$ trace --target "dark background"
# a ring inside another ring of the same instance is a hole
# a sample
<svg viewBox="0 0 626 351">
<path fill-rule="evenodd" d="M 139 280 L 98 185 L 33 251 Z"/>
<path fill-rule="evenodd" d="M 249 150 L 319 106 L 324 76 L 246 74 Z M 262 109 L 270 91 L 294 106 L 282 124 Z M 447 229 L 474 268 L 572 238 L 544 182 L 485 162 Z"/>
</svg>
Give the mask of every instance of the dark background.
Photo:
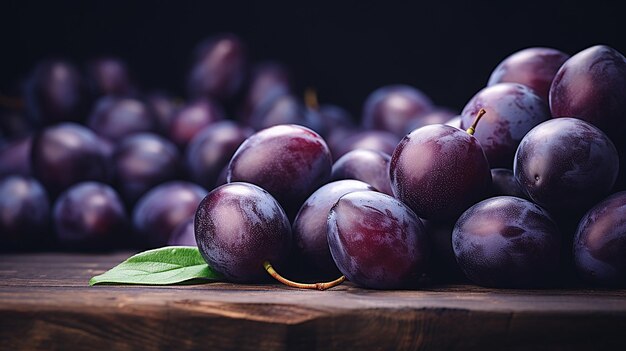
<svg viewBox="0 0 626 351">
<path fill-rule="evenodd" d="M 533 1 L 454 2 L 446 1 L 338 1 L 325 4 L 316 1 L 295 1 L 291 3 L 220 1 L 86 1 L 74 2 L 52 1 L 4 1 L 0 9 L 0 94 L 16 94 L 20 81 L 37 61 L 46 57 L 66 57 L 80 64 L 91 57 L 104 54 L 116 55 L 126 59 L 144 89 L 165 89 L 184 97 L 184 79 L 194 44 L 209 35 L 221 32 L 235 32 L 247 42 L 253 60 L 275 59 L 284 62 L 292 69 L 298 91 L 307 86 L 317 87 L 321 101 L 343 105 L 358 117 L 364 99 L 373 90 L 385 84 L 406 83 L 421 89 L 438 104 L 460 109 L 486 83 L 493 68 L 508 55 L 520 49 L 532 46 L 548 46 L 573 54 L 589 46 L 602 43 L 626 53 L 626 20 L 613 2 Z"/>
</svg>

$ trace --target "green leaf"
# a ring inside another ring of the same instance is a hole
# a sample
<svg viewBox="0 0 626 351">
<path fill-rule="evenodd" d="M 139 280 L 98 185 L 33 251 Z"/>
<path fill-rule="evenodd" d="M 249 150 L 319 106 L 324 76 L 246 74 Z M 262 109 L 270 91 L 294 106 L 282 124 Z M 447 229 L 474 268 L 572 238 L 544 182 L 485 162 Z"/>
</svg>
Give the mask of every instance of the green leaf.
<svg viewBox="0 0 626 351">
<path fill-rule="evenodd" d="M 202 257 L 197 247 L 177 246 L 171 246 L 147 251 L 134 255 L 103 274 L 91 278 L 89 282 L 90 286 L 103 283 L 158 285 L 174 284 L 194 279 L 211 280 L 222 280 L 221 276 L 210 268 Z"/>
</svg>

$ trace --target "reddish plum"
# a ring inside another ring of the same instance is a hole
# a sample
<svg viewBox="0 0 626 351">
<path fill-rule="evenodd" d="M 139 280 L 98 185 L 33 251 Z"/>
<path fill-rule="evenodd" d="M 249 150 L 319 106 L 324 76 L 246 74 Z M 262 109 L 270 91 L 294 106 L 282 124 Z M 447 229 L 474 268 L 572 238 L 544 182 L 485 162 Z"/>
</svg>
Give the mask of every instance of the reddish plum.
<svg viewBox="0 0 626 351">
<path fill-rule="evenodd" d="M 522 84 L 530 88 L 541 98 L 547 103 L 551 84 L 557 72 L 562 65 L 570 56 L 556 49 L 540 47 L 531 47 L 514 53 L 506 58 L 495 68 L 490 77 L 487 85 L 490 86 L 500 83 L 517 83 Z"/>
<path fill-rule="evenodd" d="M 553 117 L 572 117 L 579 118 L 591 123 L 603 131 L 616 141 L 624 136 L 626 132 L 626 87 L 626 58 L 618 51 L 610 47 L 602 45 L 597 45 L 579 52 L 564 63 L 555 76 L 550 91 L 550 106 Z"/>
<path fill-rule="evenodd" d="M 425 219 L 441 221 L 454 220 L 466 209 L 487 195 L 491 185 L 491 176 L 489 164 L 478 140 L 467 132 L 447 125 L 437 124 L 423 127 L 412 132 L 403 138 L 392 155 L 390 166 L 390 176 L 394 195 L 409 206 L 416 214 Z"/>
<path fill-rule="evenodd" d="M 333 258 L 340 271 L 352 282 L 362 287 L 378 289 L 391 289 L 408 287 L 416 285 L 421 275 L 426 271 L 430 253 L 430 244 L 421 220 L 403 203 L 388 195 L 371 191 L 355 191 L 342 196 L 333 206 L 328 216 L 327 229 L 328 243 Z"/>
<path fill-rule="evenodd" d="M 260 186 L 274 196 L 286 211 L 292 219 L 304 201 L 320 186 L 326 183 L 330 178 L 332 162 L 330 152 L 324 140 L 315 132 L 307 128 L 296 125 L 279 125 L 257 132 L 244 141 L 235 153 L 229 164 L 227 179 L 228 183 L 238 181 L 247 182 Z"/>
</svg>

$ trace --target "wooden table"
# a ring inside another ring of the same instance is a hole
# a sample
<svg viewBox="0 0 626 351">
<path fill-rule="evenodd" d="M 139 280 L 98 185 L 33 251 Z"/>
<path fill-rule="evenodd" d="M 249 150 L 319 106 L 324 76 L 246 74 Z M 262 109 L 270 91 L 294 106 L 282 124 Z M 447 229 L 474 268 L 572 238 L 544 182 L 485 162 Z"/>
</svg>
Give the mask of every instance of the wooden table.
<svg viewBox="0 0 626 351">
<path fill-rule="evenodd" d="M 0 255 L 0 350 L 102 349 L 107 350 L 184 350 L 188 349 L 299 350 L 423 350 L 462 349 L 569 350 L 626 349 L 626 290 L 498 290 L 467 286 L 434 286 L 417 291 L 380 291 L 360 289 L 348 283 L 324 292 L 296 290 L 275 284 L 259 285 L 240 285 L 221 283 L 159 287 L 117 286 L 87 286 L 87 279 L 110 268 L 130 255 L 129 253 L 97 255 L 51 253 L 51 254 Z"/>
</svg>

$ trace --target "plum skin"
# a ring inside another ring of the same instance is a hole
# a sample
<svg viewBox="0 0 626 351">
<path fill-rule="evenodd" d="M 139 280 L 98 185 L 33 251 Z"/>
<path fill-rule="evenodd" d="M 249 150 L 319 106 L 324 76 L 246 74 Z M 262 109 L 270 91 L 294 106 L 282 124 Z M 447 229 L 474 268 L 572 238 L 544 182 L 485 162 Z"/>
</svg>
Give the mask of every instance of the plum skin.
<svg viewBox="0 0 626 351">
<path fill-rule="evenodd" d="M 278 125 L 260 131 L 246 139 L 239 147 L 233 156 L 228 167 L 227 179 L 228 183 L 237 181 L 251 183 L 259 186 L 268 191 L 281 205 L 285 210 L 290 218 L 294 218 L 297 211 L 309 195 L 330 179 L 332 163 L 332 158 L 327 145 L 320 135 L 309 129 L 298 125 Z"/>
<path fill-rule="evenodd" d="M 333 277 L 337 276 L 339 272 L 332 258 L 328 245 L 326 225 L 329 211 L 339 198 L 349 192 L 363 190 L 375 190 L 372 186 L 361 181 L 355 180 L 339 180 L 325 185 L 316 190 L 305 202 L 300 209 L 293 223 L 292 229 L 294 242 L 298 258 L 302 260 L 307 265 L 315 269 L 317 275 Z"/>
<path fill-rule="evenodd" d="M 459 265 L 468 278 L 477 284 L 490 287 L 525 287 L 542 286 L 549 283 L 559 269 L 561 236 L 556 224 L 545 210 L 530 201 L 510 196 L 499 196 L 482 201 L 468 209 L 456 222 L 452 236 L 453 249 Z"/>
<path fill-rule="evenodd" d="M 398 145 L 392 156 L 390 166 L 390 177 L 394 196 L 406 204 L 421 218 L 440 221 L 455 219 L 466 209 L 486 196 L 491 185 L 491 174 L 487 159 L 477 139 L 464 131 L 447 125 L 429 125 L 416 130 L 404 137 Z"/>
<path fill-rule="evenodd" d="M 600 202 L 586 213 L 580 222 L 575 236 L 573 250 L 574 262 L 580 276 L 587 282 L 598 285 L 611 286 L 626 286 L 626 244 L 626 191 L 613 194 Z"/>
<path fill-rule="evenodd" d="M 619 164 L 617 152 L 611 140 L 600 130 L 588 122 L 574 118 L 559 118 L 544 122 L 531 130 L 522 140 L 516 152 L 513 169 L 515 177 L 522 188 L 531 200 L 550 211 L 554 216 L 566 212 L 574 212 L 569 215 L 581 215 L 598 200 L 610 192 L 616 180 Z"/>
<path fill-rule="evenodd" d="M 199 205 L 195 214 L 195 235 L 199 250 L 209 266 L 229 280 L 235 282 L 255 282 L 267 280 L 271 276 L 264 270 L 263 263 L 268 260 L 272 265 L 280 265 L 288 256 L 292 240 L 290 224 L 283 210 L 275 199 L 266 191 L 256 185 L 240 182 L 235 182 L 220 186 L 209 193 Z"/>
<path fill-rule="evenodd" d="M 430 253 L 430 244 L 422 222 L 406 205 L 391 196 L 373 191 L 356 191 L 344 195 L 334 204 L 329 213 L 327 224 L 328 243 L 334 261 L 341 272 L 352 282 L 363 287 L 375 289 L 394 289 L 416 285 L 421 274 L 426 271 Z"/>
</svg>

